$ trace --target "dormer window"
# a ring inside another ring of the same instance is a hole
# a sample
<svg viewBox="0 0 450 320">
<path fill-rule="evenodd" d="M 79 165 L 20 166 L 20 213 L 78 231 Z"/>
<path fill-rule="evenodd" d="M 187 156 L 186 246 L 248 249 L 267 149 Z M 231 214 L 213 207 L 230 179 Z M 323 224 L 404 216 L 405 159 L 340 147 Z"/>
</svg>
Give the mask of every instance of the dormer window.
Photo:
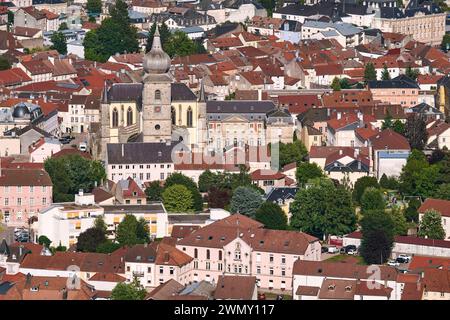
<svg viewBox="0 0 450 320">
<path fill-rule="evenodd" d="M 160 90 L 156 90 L 155 93 L 155 100 L 157 100 L 157 101 L 161 100 L 161 92 Z"/>
</svg>

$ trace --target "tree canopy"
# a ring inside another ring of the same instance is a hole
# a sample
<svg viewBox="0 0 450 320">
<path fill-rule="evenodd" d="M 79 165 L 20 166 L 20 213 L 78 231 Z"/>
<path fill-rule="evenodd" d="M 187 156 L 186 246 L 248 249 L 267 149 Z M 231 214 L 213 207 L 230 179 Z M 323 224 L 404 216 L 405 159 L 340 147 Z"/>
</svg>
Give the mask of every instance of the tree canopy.
<svg viewBox="0 0 450 320">
<path fill-rule="evenodd" d="M 390 80 L 391 78 L 389 72 L 389 71 L 386 65 L 384 65 L 383 70 L 381 74 L 381 80 Z"/>
<path fill-rule="evenodd" d="M 203 200 L 196 183 L 190 178 L 180 173 L 172 173 L 165 181 L 164 188 L 165 190 L 170 187 L 176 184 L 185 186 L 191 193 L 193 201 L 193 209 L 196 211 L 203 211 Z"/>
<path fill-rule="evenodd" d="M 118 283 L 114 288 L 111 293 L 111 300 L 144 300 L 145 296 L 147 295 L 147 291 L 145 289 L 136 278 L 130 284 L 124 283 Z"/>
<path fill-rule="evenodd" d="M 300 186 L 305 184 L 311 179 L 319 178 L 324 176 L 324 174 L 321 168 L 315 163 L 303 162 L 298 165 L 296 171 L 296 176 L 297 182 Z"/>
<path fill-rule="evenodd" d="M 11 69 L 11 65 L 8 59 L 2 55 L 0 55 L 0 71 L 5 70 Z"/>
<path fill-rule="evenodd" d="M 105 234 L 102 229 L 94 227 L 92 227 L 81 233 L 80 234 L 77 241 L 77 251 L 88 252 L 96 252 L 97 250 L 98 245 L 103 243 L 107 240 Z"/>
<path fill-rule="evenodd" d="M 117 53 L 121 54 L 125 52 L 131 53 L 139 51 L 139 45 L 137 37 L 137 29 L 130 24 L 127 4 L 122 0 L 116 0 L 115 5 L 110 8 L 110 17 L 103 20 L 99 28 L 86 33 L 83 44 L 85 51 L 85 56 L 87 60 L 90 60 L 103 62 L 107 61 L 109 57 Z"/>
<path fill-rule="evenodd" d="M 336 187 L 329 179 L 322 178 L 309 181 L 311 184 L 307 189 L 300 189 L 297 193 L 290 209 L 292 213 L 291 222 L 291 227 L 295 228 L 318 237 L 330 235 L 343 235 L 354 231 L 356 227 L 356 217 L 352 203 L 351 194 L 342 187 Z"/>
<path fill-rule="evenodd" d="M 365 65 L 364 76 L 364 80 L 367 84 L 367 82 L 373 80 L 377 80 L 377 76 L 375 68 L 373 64 L 373 63 L 370 62 Z"/>
<path fill-rule="evenodd" d="M 172 35 L 172 34 L 166 24 L 163 22 L 158 26 L 158 30 L 160 35 L 161 44 L 164 51 L 165 49 L 166 51 L 168 42 Z M 157 24 L 155 22 L 151 27 L 148 34 L 147 40 L 146 47 L 145 51 L 147 52 L 150 51 L 153 42 L 154 34 L 155 33 Z"/>
<path fill-rule="evenodd" d="M 103 166 L 99 161 L 91 160 L 84 158 L 79 155 L 68 155 L 56 158 L 49 158 L 45 160 L 44 165 L 46 171 L 49 175 L 53 184 L 53 198 L 54 202 L 65 202 L 74 200 L 74 195 L 81 189 L 88 192 L 92 190 L 96 184 L 100 186 L 100 182 L 106 178 L 105 170 Z"/>
<path fill-rule="evenodd" d="M 163 189 L 160 181 L 152 181 L 149 185 L 145 190 L 145 192 L 148 201 L 161 201 L 162 199 L 162 195 Z"/>
<path fill-rule="evenodd" d="M 185 186 L 180 184 L 176 184 L 168 187 L 163 191 L 162 196 L 163 201 L 164 205 L 168 212 L 189 212 L 193 211 L 193 205 L 194 203 L 192 194 L 190 190 Z"/>
<path fill-rule="evenodd" d="M 102 11 L 102 1 L 100 0 L 87 0 L 86 6 L 86 10 L 87 10 L 89 16 L 98 16 Z"/>
<path fill-rule="evenodd" d="M 116 241 L 122 246 L 131 246 L 136 244 L 149 243 L 149 230 L 147 222 L 142 218 L 138 220 L 136 218 L 134 215 L 125 215 L 124 219 L 120 223 L 117 228 L 116 235 Z"/>
<path fill-rule="evenodd" d="M 354 185 L 353 196 L 354 201 L 359 204 L 362 196 L 366 188 L 370 187 L 379 188 L 378 180 L 374 177 L 366 176 L 360 178 L 356 181 Z"/>
<path fill-rule="evenodd" d="M 360 200 L 361 207 L 361 211 L 363 214 L 369 211 L 374 210 L 384 210 L 386 206 L 386 203 L 384 199 L 383 195 L 379 189 L 373 187 L 369 187 L 367 188 L 366 188 Z"/>
<path fill-rule="evenodd" d="M 308 153 L 307 149 L 304 145 L 300 140 L 297 140 L 292 143 L 279 143 L 279 160 L 280 170 L 284 166 L 291 163 L 296 162 L 294 163 L 300 164 Z"/>
<path fill-rule="evenodd" d="M 256 211 L 261 205 L 263 201 L 261 196 L 259 192 L 252 188 L 248 187 L 241 186 L 241 187 L 236 188 L 232 197 L 230 204 L 230 210 L 234 213 L 238 213 L 246 215 L 250 217 L 255 217 Z"/>
<path fill-rule="evenodd" d="M 405 130 L 404 135 L 408 139 L 411 149 L 416 149 L 421 150 L 425 147 L 428 137 L 426 123 L 422 116 L 418 114 L 408 116 L 405 126 Z"/>
<path fill-rule="evenodd" d="M 287 216 L 280 207 L 276 204 L 272 202 L 264 202 L 256 211 L 255 219 L 260 222 L 264 224 L 265 228 L 272 229 L 281 230 L 285 230 L 287 227 Z"/>
<path fill-rule="evenodd" d="M 392 250 L 394 238 L 394 223 L 391 215 L 381 210 L 373 210 L 366 213 L 361 220 L 361 225 L 362 239 L 360 251 L 362 257 L 367 264 L 383 264 L 389 259 Z"/>
<path fill-rule="evenodd" d="M 59 31 L 52 33 L 51 40 L 52 44 L 51 49 L 57 50 L 59 54 L 66 55 L 67 53 L 67 42 L 65 37 L 63 33 Z"/>
<path fill-rule="evenodd" d="M 421 237 L 426 237 L 432 239 L 445 240 L 445 231 L 442 225 L 442 219 L 441 215 L 438 211 L 434 210 L 427 210 L 424 214 L 420 222 L 419 230 L 418 235 Z"/>
</svg>

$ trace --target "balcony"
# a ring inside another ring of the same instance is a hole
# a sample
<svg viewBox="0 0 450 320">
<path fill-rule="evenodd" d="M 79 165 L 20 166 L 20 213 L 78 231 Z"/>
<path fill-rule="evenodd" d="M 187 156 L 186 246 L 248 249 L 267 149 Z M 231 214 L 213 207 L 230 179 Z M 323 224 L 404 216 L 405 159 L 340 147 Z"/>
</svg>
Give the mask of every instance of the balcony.
<svg viewBox="0 0 450 320">
<path fill-rule="evenodd" d="M 132 273 L 134 277 L 139 277 L 137 278 L 142 277 L 144 276 L 144 272 L 142 271 L 133 271 Z"/>
</svg>

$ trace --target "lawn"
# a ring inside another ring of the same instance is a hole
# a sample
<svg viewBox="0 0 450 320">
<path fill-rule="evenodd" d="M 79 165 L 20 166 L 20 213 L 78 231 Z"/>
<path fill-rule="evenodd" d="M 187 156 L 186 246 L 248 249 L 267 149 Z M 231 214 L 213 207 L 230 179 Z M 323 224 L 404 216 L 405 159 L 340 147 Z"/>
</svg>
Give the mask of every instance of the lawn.
<svg viewBox="0 0 450 320">
<path fill-rule="evenodd" d="M 336 262 L 351 263 L 355 263 L 355 262 L 359 265 L 364 265 L 366 264 L 361 256 L 354 256 L 342 254 L 341 254 L 334 256 L 324 261 L 327 262 Z"/>
</svg>

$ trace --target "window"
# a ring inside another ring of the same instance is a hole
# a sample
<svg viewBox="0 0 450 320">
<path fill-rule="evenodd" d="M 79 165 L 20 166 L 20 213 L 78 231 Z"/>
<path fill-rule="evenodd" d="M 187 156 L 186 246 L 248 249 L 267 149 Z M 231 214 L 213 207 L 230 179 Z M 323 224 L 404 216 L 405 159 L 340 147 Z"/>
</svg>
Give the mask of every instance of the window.
<svg viewBox="0 0 450 320">
<path fill-rule="evenodd" d="M 274 274 L 274 270 L 273 267 L 270 267 L 269 272 L 270 275 L 273 275 Z"/>
<path fill-rule="evenodd" d="M 162 274 L 164 273 L 164 268 L 162 267 L 159 268 L 159 273 Z"/>
<path fill-rule="evenodd" d="M 281 271 L 281 275 L 283 276 L 287 275 L 286 274 L 285 268 L 282 268 Z"/>
<path fill-rule="evenodd" d="M 43 197 L 45 198 L 42 198 L 42 205 L 46 205 L 47 203 L 47 198 Z"/>
<path fill-rule="evenodd" d="M 210 270 L 210 262 L 206 262 L 206 270 Z"/>
<path fill-rule="evenodd" d="M 131 126 L 133 123 L 133 111 L 131 107 L 129 107 L 127 111 L 127 126 Z"/>
<path fill-rule="evenodd" d="M 219 256 L 218 260 L 222 260 L 222 252 L 220 249 L 218 256 Z"/>
<path fill-rule="evenodd" d="M 164 180 L 164 173 L 160 173 L 160 180 Z"/>
<path fill-rule="evenodd" d="M 158 124 L 156 125 L 155 126 L 155 130 L 160 130 L 160 128 L 161 128 L 159 124 Z"/>
<path fill-rule="evenodd" d="M 261 255 L 262 254 L 258 253 L 256 255 L 256 262 L 261 262 Z"/>
<path fill-rule="evenodd" d="M 126 266 L 128 267 L 126 268 L 128 273 L 130 270 L 130 266 Z"/>
<path fill-rule="evenodd" d="M 223 270 L 223 264 L 222 263 L 218 263 L 218 270 L 221 271 Z"/>
<path fill-rule="evenodd" d="M 187 127 L 192 127 L 193 123 L 193 113 L 191 107 L 189 107 L 187 111 Z"/>
<path fill-rule="evenodd" d="M 148 267 L 147 270 L 148 273 L 151 273 L 151 267 Z"/>
<path fill-rule="evenodd" d="M 156 90 L 155 93 L 155 100 L 159 100 L 157 101 L 161 100 L 161 92 L 160 90 Z"/>
<path fill-rule="evenodd" d="M 174 268 L 172 267 L 170 267 L 169 271 L 170 275 L 173 275 L 174 273 Z"/>
<path fill-rule="evenodd" d="M 22 199 L 21 198 L 17 198 L 17 205 L 20 205 L 18 206 L 22 205 Z"/>
<path fill-rule="evenodd" d="M 286 258 L 283 254 L 281 258 L 281 263 L 284 264 L 286 263 Z"/>
<path fill-rule="evenodd" d="M 115 108 L 114 107 L 112 114 L 112 127 L 118 127 L 118 110 Z"/>
<path fill-rule="evenodd" d="M 241 260 L 241 252 L 239 251 L 235 251 L 235 260 Z"/>
<path fill-rule="evenodd" d="M 22 189 L 22 187 L 21 186 L 17 186 L 17 192 L 20 193 L 21 193 Z"/>
<path fill-rule="evenodd" d="M 30 186 L 29 189 L 30 192 L 34 192 L 34 187 L 32 186 Z"/>
<path fill-rule="evenodd" d="M 209 260 L 210 258 L 210 251 L 208 248 L 206 251 L 206 259 Z"/>
<path fill-rule="evenodd" d="M 5 198 L 4 201 L 4 205 L 7 206 L 9 205 L 9 198 Z"/>
<path fill-rule="evenodd" d="M 194 269 L 198 269 L 198 261 L 194 261 Z"/>
<path fill-rule="evenodd" d="M 198 258 L 198 250 L 196 247 L 194 250 L 194 258 Z"/>
<path fill-rule="evenodd" d="M 171 113 L 172 125 L 176 125 L 176 113 L 175 108 L 172 107 L 171 109 Z"/>
<path fill-rule="evenodd" d="M 269 257 L 269 262 L 272 263 L 274 262 L 274 258 L 273 254 L 270 254 Z"/>
<path fill-rule="evenodd" d="M 256 271 L 257 274 L 261 274 L 261 267 L 259 266 L 257 266 Z"/>
</svg>

